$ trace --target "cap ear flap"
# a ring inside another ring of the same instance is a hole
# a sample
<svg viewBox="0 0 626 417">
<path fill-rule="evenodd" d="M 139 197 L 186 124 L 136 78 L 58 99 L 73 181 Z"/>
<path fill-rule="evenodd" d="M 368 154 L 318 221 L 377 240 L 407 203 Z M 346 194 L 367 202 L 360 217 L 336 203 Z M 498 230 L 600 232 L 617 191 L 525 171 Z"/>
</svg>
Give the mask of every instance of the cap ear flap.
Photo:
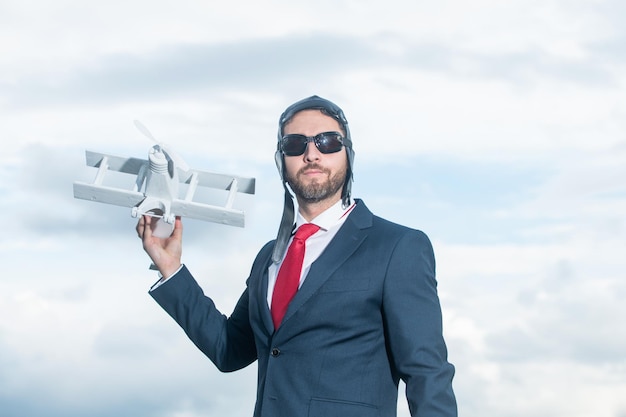
<svg viewBox="0 0 626 417">
<path fill-rule="evenodd" d="M 286 252 L 289 240 L 294 226 L 295 214 L 294 204 L 285 182 L 283 182 L 284 190 L 284 204 L 282 217 L 272 255 L 272 261 L 277 264 L 281 261 Z"/>
<path fill-rule="evenodd" d="M 278 170 L 281 180 L 285 181 L 284 176 L 284 156 L 281 150 L 277 149 L 274 156 L 276 166 Z"/>
<path fill-rule="evenodd" d="M 352 148 L 351 148 L 346 147 L 347 163 L 348 164 L 345 181 L 343 186 L 342 193 L 342 204 L 344 208 L 348 207 L 351 201 L 351 192 L 353 177 L 354 151 Z"/>
</svg>

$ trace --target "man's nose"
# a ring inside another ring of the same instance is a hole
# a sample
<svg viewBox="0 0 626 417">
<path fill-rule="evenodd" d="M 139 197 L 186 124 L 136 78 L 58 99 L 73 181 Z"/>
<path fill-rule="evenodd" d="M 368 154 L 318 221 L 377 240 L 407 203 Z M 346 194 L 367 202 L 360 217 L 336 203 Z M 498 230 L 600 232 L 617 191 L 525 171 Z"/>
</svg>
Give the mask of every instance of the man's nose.
<svg viewBox="0 0 626 417">
<path fill-rule="evenodd" d="M 321 156 L 321 152 L 318 149 L 314 142 L 308 142 L 305 149 L 304 156 L 304 160 L 308 162 L 319 160 Z"/>
</svg>

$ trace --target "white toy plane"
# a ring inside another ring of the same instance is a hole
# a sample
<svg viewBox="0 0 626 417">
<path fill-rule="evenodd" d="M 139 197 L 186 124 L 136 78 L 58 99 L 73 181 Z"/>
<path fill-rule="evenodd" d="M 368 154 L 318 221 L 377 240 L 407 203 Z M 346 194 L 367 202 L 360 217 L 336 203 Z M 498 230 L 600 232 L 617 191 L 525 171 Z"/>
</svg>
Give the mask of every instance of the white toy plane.
<svg viewBox="0 0 626 417">
<path fill-rule="evenodd" d="M 149 151 L 148 160 L 121 157 L 86 151 L 86 165 L 99 168 L 93 183 L 74 182 L 74 198 L 128 207 L 132 207 L 130 216 L 138 217 L 144 214 L 159 218 L 154 234 L 158 237 L 168 237 L 172 233 L 176 216 L 186 217 L 240 227 L 244 227 L 244 212 L 232 208 L 237 192 L 255 194 L 255 179 L 214 173 L 191 169 L 187 165 L 178 155 L 161 143 L 157 142 L 147 129 L 139 122 L 135 121 L 137 128 L 156 143 Z M 198 186 L 204 186 L 228 191 L 224 205 L 218 206 L 192 201 Z M 105 174 L 109 170 L 136 175 L 136 182 L 131 190 L 117 188 L 103 185 Z M 189 184 L 183 199 L 179 198 L 179 183 Z"/>
</svg>

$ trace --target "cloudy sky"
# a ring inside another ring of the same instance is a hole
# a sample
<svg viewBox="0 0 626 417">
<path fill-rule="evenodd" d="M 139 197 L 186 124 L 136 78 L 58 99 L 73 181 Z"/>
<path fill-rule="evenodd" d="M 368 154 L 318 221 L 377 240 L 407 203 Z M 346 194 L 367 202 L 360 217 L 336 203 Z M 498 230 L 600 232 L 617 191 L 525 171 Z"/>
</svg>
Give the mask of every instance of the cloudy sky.
<svg viewBox="0 0 626 417">
<path fill-rule="evenodd" d="M 458 368 L 454 383 L 461 415 L 468 417 L 626 417 L 626 305 L 626 28 L 626 3 L 618 0 L 500 0 L 383 1 L 357 0 L 205 2 L 182 0 L 175 2 L 136 0 L 84 1 L 0 0 L 0 209 L 2 214 L 0 300 L 0 408 L 4 417 L 77 416 L 235 417 L 252 415 L 257 367 L 221 375 L 146 293 L 156 278 L 136 236 L 129 209 L 73 199 L 72 182 L 93 180 L 96 171 L 84 165 L 85 149 L 143 158 L 152 144 L 134 128 L 133 119 L 140 119 L 159 139 L 171 145 L 195 168 L 257 178 L 257 194 L 240 198 L 236 204 L 247 212 L 245 229 L 186 220 L 184 261 L 225 314 L 231 313 L 257 250 L 276 233 L 282 205 L 282 189 L 272 159 L 278 115 L 292 102 L 315 93 L 341 104 L 350 122 L 356 151 L 354 194 L 380 216 L 425 231 L 434 243 L 449 359 Z M 399 416 L 408 417 L 406 402 L 400 394 Z"/>
</svg>

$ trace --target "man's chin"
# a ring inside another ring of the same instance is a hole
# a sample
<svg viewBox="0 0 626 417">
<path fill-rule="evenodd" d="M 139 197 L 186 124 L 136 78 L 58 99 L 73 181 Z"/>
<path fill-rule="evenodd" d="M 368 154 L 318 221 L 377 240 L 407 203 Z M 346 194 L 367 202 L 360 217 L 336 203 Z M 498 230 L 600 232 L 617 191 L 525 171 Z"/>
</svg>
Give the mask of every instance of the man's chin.
<svg viewBox="0 0 626 417">
<path fill-rule="evenodd" d="M 291 188 L 301 202 L 316 203 L 329 199 L 334 198 L 337 193 L 340 192 L 342 186 L 339 182 L 335 183 L 325 175 L 324 178 L 305 178 L 301 175 L 298 175 L 298 181 L 294 183 L 288 182 Z"/>
</svg>

